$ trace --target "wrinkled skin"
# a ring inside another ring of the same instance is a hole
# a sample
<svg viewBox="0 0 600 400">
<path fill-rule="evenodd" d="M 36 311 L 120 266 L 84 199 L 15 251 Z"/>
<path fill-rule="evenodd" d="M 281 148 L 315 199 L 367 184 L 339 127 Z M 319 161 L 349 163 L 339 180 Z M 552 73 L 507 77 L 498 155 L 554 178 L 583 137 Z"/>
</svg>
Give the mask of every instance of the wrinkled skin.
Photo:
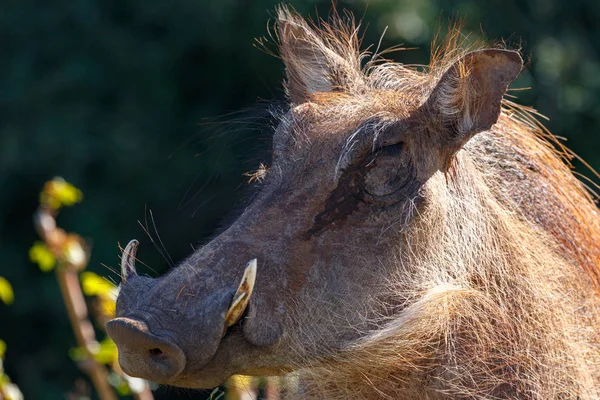
<svg viewBox="0 0 600 400">
<path fill-rule="evenodd" d="M 290 53 L 307 33 L 280 17 L 280 32 L 283 43 L 291 105 L 273 136 L 273 161 L 258 196 L 233 225 L 162 278 L 152 279 L 132 275 L 122 285 L 117 304 L 117 319 L 110 322 L 107 329 L 119 347 L 120 364 L 126 373 L 173 386 L 209 388 L 219 385 L 233 374 L 280 375 L 305 366 L 347 345 L 377 320 L 373 317 L 384 315 L 397 305 L 378 297 L 397 264 L 391 261 L 397 256 L 398 229 L 408 226 L 428 200 L 426 187 L 431 179 L 442 179 L 451 158 L 473 134 L 489 128 L 497 120 L 503 93 L 521 69 L 521 59 L 516 52 L 491 50 L 461 61 L 470 65 L 482 95 L 476 100 L 487 105 L 466 132 L 455 120 L 429 118 L 441 105 L 442 87 L 459 69 L 449 71 L 434 88 L 423 90 L 364 90 L 359 100 L 332 88 L 340 86 L 330 71 L 312 71 L 325 83 L 317 87 L 296 77 Z M 258 267 L 255 288 L 244 316 L 224 332 L 225 315 L 249 260 L 256 258 Z M 302 57 L 300 48 L 294 56 Z"/>
<path fill-rule="evenodd" d="M 331 136 L 329 143 L 320 142 L 319 155 L 311 154 L 312 146 L 307 143 L 303 148 L 284 149 L 294 155 L 278 157 L 271 170 L 282 169 L 280 177 L 273 173 L 268 177 L 258 198 L 231 227 L 167 275 L 155 280 L 134 276 L 122 285 L 116 315 L 142 319 L 155 334 L 172 338 L 189 355 L 184 375 L 176 380 L 163 382 L 179 386 L 212 387 L 221 383 L 233 373 L 276 375 L 286 372 L 303 359 L 294 360 L 292 354 L 304 354 L 309 350 L 292 339 L 285 331 L 299 329 L 296 324 L 309 318 L 323 332 L 322 343 L 314 344 L 321 348 L 338 346 L 341 338 L 353 339 L 355 327 L 365 316 L 364 306 L 373 293 L 360 293 L 354 285 L 371 285 L 375 294 L 384 274 L 378 275 L 374 273 L 380 267 L 375 264 L 361 271 L 354 268 L 355 260 L 362 258 L 386 262 L 380 257 L 388 252 L 390 238 L 380 235 L 383 228 L 402 214 L 404 195 L 413 199 L 418 186 L 412 182 L 406 186 L 410 193 L 399 190 L 395 204 L 387 197 L 383 206 L 372 196 L 365 193 L 365 181 L 376 174 L 383 174 L 377 165 L 363 167 L 373 158 L 369 156 L 359 161 L 356 172 L 344 173 L 335 181 L 333 177 L 340 149 L 350 130 L 344 129 Z M 247 261 L 253 258 L 258 258 L 257 282 L 247 317 L 231 329 L 221 342 L 224 316 Z M 348 320 L 347 330 L 329 316 L 344 314 Z M 382 150 L 378 157 L 382 159 L 397 157 L 396 150 Z M 303 114 L 322 107 L 299 107 L 291 113 Z M 324 212 L 332 213 L 331 222 L 325 218 L 317 218 Z M 353 305 L 356 315 L 346 314 L 347 305 Z M 372 190 L 384 192 L 390 189 L 373 185 Z M 126 372 L 136 373 L 135 369 L 130 370 L 122 363 Z M 149 371 L 147 378 L 156 379 Z M 340 192 L 332 199 L 332 191 Z"/>
</svg>

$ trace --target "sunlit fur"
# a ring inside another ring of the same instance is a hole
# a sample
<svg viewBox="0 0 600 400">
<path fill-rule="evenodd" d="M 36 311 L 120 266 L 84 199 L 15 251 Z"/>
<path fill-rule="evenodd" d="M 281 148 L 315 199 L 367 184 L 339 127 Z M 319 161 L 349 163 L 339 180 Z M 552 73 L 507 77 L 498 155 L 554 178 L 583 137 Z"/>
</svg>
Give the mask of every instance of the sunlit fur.
<svg viewBox="0 0 600 400">
<path fill-rule="evenodd" d="M 476 135 L 453 158 L 446 174 L 434 174 L 420 192 L 426 202 L 408 222 L 389 221 L 398 232 L 397 273 L 388 278 L 388 300 L 401 306 L 370 324 L 379 328 L 363 332 L 360 339 L 299 371 L 300 399 L 436 399 L 441 398 L 600 399 L 600 303 L 599 299 L 600 221 L 596 204 L 567 166 L 572 155 L 533 119 L 529 110 L 505 100 L 501 117 L 491 130 Z M 277 19 L 288 28 L 309 33 L 304 51 L 298 51 L 280 34 L 280 52 L 288 71 L 287 90 L 293 103 L 300 104 L 304 98 L 314 102 L 340 102 L 346 110 L 377 97 L 377 90 L 396 90 L 409 94 L 407 105 L 423 102 L 446 70 L 474 47 L 461 47 L 459 31 L 453 31 L 441 46 L 435 46 L 430 66 L 419 69 L 374 58 L 365 63 L 367 53 L 361 53 L 356 27 L 351 19 L 335 16 L 331 22 L 312 26 L 287 8 L 280 8 Z M 450 116 L 463 106 L 456 101 L 470 94 L 455 94 L 465 88 L 459 80 L 443 91 L 442 112 Z M 314 330 L 293 332 L 302 343 L 319 342 Z M 468 131 L 474 109 L 468 111 L 460 126 Z M 329 79 L 323 79 L 323 69 L 328 70 Z M 467 70 L 458 78 L 469 76 Z"/>
</svg>

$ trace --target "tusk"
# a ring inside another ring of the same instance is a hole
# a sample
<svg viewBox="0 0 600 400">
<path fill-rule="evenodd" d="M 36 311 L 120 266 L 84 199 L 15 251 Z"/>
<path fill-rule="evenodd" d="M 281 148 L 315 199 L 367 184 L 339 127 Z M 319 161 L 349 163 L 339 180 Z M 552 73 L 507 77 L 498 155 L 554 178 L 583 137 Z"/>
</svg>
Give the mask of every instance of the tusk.
<svg viewBox="0 0 600 400">
<path fill-rule="evenodd" d="M 253 259 L 248 263 L 240 284 L 234 296 L 225 318 L 225 329 L 231 326 L 237 322 L 247 307 L 248 304 L 253 291 L 256 277 L 257 263 L 257 259 Z"/>
<path fill-rule="evenodd" d="M 125 283 L 128 277 L 133 275 L 137 275 L 135 264 L 136 256 L 136 252 L 140 242 L 134 239 L 128 243 L 126 247 L 123 251 L 121 259 L 121 272 L 122 282 Z"/>
</svg>

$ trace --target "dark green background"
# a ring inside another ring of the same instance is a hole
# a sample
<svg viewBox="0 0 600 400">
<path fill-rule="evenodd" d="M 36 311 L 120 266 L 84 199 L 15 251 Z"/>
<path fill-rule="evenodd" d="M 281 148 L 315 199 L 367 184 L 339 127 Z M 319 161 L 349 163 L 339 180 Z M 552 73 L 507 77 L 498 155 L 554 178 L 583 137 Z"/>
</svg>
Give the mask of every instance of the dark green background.
<svg viewBox="0 0 600 400">
<path fill-rule="evenodd" d="M 104 275 L 116 276 L 100 265 L 118 266 L 118 246 L 135 237 L 143 242 L 139 256 L 160 273 L 167 265 L 137 223 L 151 208 L 162 240 L 174 261 L 188 255 L 194 245 L 206 240 L 244 196 L 246 172 L 256 168 L 261 159 L 268 159 L 271 129 L 267 111 L 270 103 L 283 100 L 281 62 L 253 48 L 253 38 L 263 36 L 277 2 L 273 0 L 187 0 L 165 1 L 135 0 L 3 0 L 0 13 L 0 274 L 12 282 L 17 300 L 10 308 L 0 304 L 0 337 L 9 345 L 5 368 L 29 399 L 62 399 L 81 375 L 66 353 L 75 343 L 53 274 L 44 274 L 28 261 L 27 250 L 36 239 L 31 220 L 43 182 L 58 174 L 83 190 L 85 201 L 60 215 L 59 224 L 90 239 L 94 246 L 90 269 Z M 377 43 L 385 26 L 389 26 L 382 47 L 403 43 L 419 50 L 395 53 L 392 57 L 404 63 L 427 63 L 430 41 L 438 26 L 456 15 L 465 18 L 465 31 L 521 45 L 529 64 L 513 87 L 532 87 L 529 91 L 517 92 L 521 103 L 532 105 L 550 118 L 546 125 L 592 165 L 600 169 L 600 3 L 587 0 L 484 1 L 470 0 L 370 0 L 340 1 L 337 8 L 347 7 L 369 24 L 364 44 Z M 329 0 L 291 2 L 302 14 L 326 15 L 330 6 Z M 195 392 L 160 389 L 157 398 L 195 397 Z"/>
</svg>

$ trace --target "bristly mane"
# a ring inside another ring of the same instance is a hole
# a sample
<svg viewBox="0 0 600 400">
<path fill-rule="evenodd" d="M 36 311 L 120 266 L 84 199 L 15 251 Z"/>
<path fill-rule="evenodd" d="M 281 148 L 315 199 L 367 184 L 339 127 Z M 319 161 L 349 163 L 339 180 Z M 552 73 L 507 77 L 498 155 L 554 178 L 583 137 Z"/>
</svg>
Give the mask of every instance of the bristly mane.
<svg viewBox="0 0 600 400">
<path fill-rule="evenodd" d="M 284 21 L 290 25 L 310 29 L 314 34 L 313 40 L 306 44 L 306 51 L 314 53 L 316 48 L 330 57 L 339 57 L 344 59 L 346 64 L 356 74 L 334 77 L 344 88 L 344 95 L 318 92 L 313 96 L 316 101 L 324 99 L 331 101 L 338 97 L 359 96 L 369 89 L 409 90 L 413 92 L 428 93 L 448 68 L 471 51 L 490 47 L 483 41 L 468 41 L 468 37 L 463 34 L 459 23 L 451 25 L 448 33 L 442 41 L 437 34 L 431 46 L 430 64 L 426 66 L 404 65 L 383 58 L 384 54 L 403 49 L 398 47 L 372 53 L 367 50 L 361 51 L 360 25 L 356 23 L 351 13 L 347 12 L 341 15 L 334 11 L 329 21 L 308 22 L 290 8 L 283 6 L 278 9 L 278 22 Z M 530 107 L 518 104 L 505 98 L 502 103 L 503 107 L 499 125 L 521 133 L 517 139 L 525 142 L 531 140 L 539 141 L 545 150 L 544 159 L 547 168 L 555 172 L 555 176 L 550 181 L 558 192 L 562 193 L 566 202 L 570 204 L 573 215 L 578 215 L 577 209 L 580 205 L 569 200 L 573 193 L 597 203 L 600 197 L 592 188 L 572 179 L 572 172 L 565 170 L 572 168 L 571 160 L 578 159 L 587 167 L 591 173 L 600 178 L 600 175 L 544 127 L 536 117 L 545 117 Z M 558 230 L 551 230 L 556 236 L 576 257 L 580 266 L 588 273 L 595 288 L 600 294 L 600 249 L 593 254 L 577 251 L 579 245 L 564 238 L 565 232 Z M 289 51 L 288 44 L 279 39 L 279 48 L 281 56 L 285 61 L 299 66 L 317 60 L 296 51 Z M 572 238 L 586 237 L 588 243 L 594 243 L 594 239 L 599 239 L 596 233 L 586 232 L 585 226 L 572 226 Z M 307 78 L 291 76 L 286 84 L 286 91 L 292 86 L 290 80 Z M 293 71 L 314 71 L 314 68 L 287 68 Z M 501 48 L 505 45 L 499 42 L 495 47 Z M 265 43 L 258 41 L 263 47 Z"/>
<path fill-rule="evenodd" d="M 389 294 L 406 307 L 387 320 L 374 322 L 378 328 L 314 367 L 299 372 L 305 388 L 300 398 L 355 399 L 375 398 L 406 399 L 468 398 L 479 399 L 508 398 L 540 399 L 561 398 L 593 399 L 600 395 L 600 299 L 600 216 L 593 197 L 572 174 L 569 161 L 575 156 L 537 121 L 535 110 L 504 100 L 502 114 L 491 130 L 476 135 L 455 158 L 450 177 L 433 176 L 426 189 L 431 200 L 401 238 L 401 249 L 411 249 L 397 254 L 398 275 L 390 278 Z M 313 101 L 346 101 L 350 97 L 359 103 L 364 92 L 375 90 L 399 90 L 427 96 L 446 70 L 469 51 L 487 47 L 482 42 L 465 48 L 460 31 L 454 28 L 441 45 L 434 45 L 430 65 L 421 69 L 383 60 L 380 54 L 361 53 L 358 29 L 350 15 L 336 15 L 329 21 L 311 25 L 285 6 L 278 9 L 278 21 L 290 29 L 303 29 L 304 48 L 291 50 L 285 39 L 291 35 L 280 36 L 280 53 L 288 68 L 287 90 L 291 100 L 307 93 L 295 93 L 295 80 L 323 88 L 322 74 L 309 75 L 317 67 L 328 70 L 330 82 L 335 82 L 328 95 L 315 90 Z M 329 68 L 343 61 L 344 71 Z M 425 382 L 427 393 L 419 386 L 410 382 Z M 314 333 L 299 332 L 304 341 Z"/>
</svg>

